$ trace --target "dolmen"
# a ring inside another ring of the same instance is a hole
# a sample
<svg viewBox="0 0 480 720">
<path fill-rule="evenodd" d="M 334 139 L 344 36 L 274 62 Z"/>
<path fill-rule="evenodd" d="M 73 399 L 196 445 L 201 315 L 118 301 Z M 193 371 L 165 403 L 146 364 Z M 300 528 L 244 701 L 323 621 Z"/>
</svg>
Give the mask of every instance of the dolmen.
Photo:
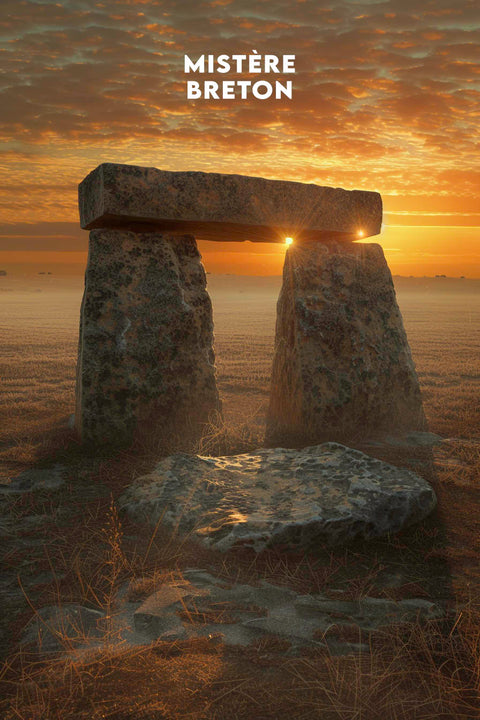
<svg viewBox="0 0 480 720">
<path fill-rule="evenodd" d="M 78 187 L 81 227 L 90 230 L 89 252 L 80 322 L 75 425 L 85 443 L 129 444 L 138 434 L 200 437 L 212 414 L 221 410 L 215 375 L 212 310 L 196 240 L 274 242 L 294 238 L 286 254 L 282 289 L 278 303 L 271 395 L 267 419 L 266 444 L 270 446 L 303 447 L 324 441 L 426 429 L 418 382 L 388 266 L 380 245 L 363 241 L 381 231 L 382 203 L 378 193 L 251 177 L 195 172 L 175 172 L 106 162 L 89 174 Z"/>
</svg>

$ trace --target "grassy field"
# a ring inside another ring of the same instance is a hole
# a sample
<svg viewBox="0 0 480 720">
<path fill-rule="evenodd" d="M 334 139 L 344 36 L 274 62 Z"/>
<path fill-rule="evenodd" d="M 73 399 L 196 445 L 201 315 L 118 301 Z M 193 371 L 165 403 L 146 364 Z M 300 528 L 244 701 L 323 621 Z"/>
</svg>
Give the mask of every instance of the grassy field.
<svg viewBox="0 0 480 720">
<path fill-rule="evenodd" d="M 0 396 L 0 415 L 4 420 L 0 434 L 4 460 L 8 460 L 8 445 L 28 445 L 39 433 L 65 422 L 73 411 L 79 311 L 83 288 L 81 279 L 57 279 L 51 276 L 41 276 L 25 281 L 0 278 L 0 335 L 2 388 Z M 478 428 L 480 421 L 479 395 L 480 385 L 479 351 L 480 345 L 480 281 L 443 279 L 423 280 L 401 278 L 396 281 L 398 298 L 417 369 L 431 429 L 445 436 L 454 435 L 471 436 L 472 424 Z M 219 385 L 227 421 L 239 424 L 248 421 L 259 427 L 263 426 L 268 396 L 273 348 L 276 305 L 281 279 L 226 276 L 209 276 L 208 285 L 214 306 L 215 340 Z"/>
<path fill-rule="evenodd" d="M 391 597 L 392 591 L 377 582 L 385 568 L 401 568 L 406 582 L 394 591 L 402 596 L 449 597 L 452 615 L 445 625 L 394 627 L 371 642 L 371 654 L 337 657 L 311 650 L 293 658 L 275 638 L 265 638 L 249 648 L 228 648 L 214 639 L 197 642 L 157 643 L 146 649 L 105 650 L 97 655 L 60 657 L 48 662 L 27 653 L 9 655 L 0 678 L 0 713 L 9 720 L 131 719 L 260 719 L 303 718 L 396 720 L 479 717 L 480 641 L 480 484 L 477 473 L 480 466 L 480 281 L 439 279 L 396 279 L 397 294 L 418 372 L 431 431 L 452 439 L 424 472 L 437 491 L 440 506 L 435 516 L 401 535 L 332 552 L 321 548 L 310 555 L 267 551 L 257 556 L 247 550 L 218 555 L 186 542 L 179 545 L 161 528 L 154 537 L 115 515 L 115 500 L 131 479 L 152 467 L 155 457 L 137 452 L 109 458 L 85 458 L 66 425 L 73 408 L 75 364 L 82 280 L 41 276 L 24 280 L 0 277 L 1 414 L 0 461 L 3 482 L 27 467 L 61 462 L 69 468 L 69 482 L 61 491 L 30 493 L 10 500 L 2 515 L 9 513 L 18 525 L 6 540 L 3 562 L 6 573 L 17 577 L 22 590 L 21 601 L 3 596 L 4 618 L 12 614 L 7 640 L 12 644 L 36 609 L 48 603 L 79 602 L 93 606 L 108 606 L 114 587 L 122 579 L 177 571 L 190 566 L 209 567 L 226 579 L 254 582 L 261 578 L 307 593 L 344 584 L 348 597 L 376 594 Z M 258 446 L 263 436 L 273 345 L 276 301 L 281 280 L 208 275 L 214 310 L 218 381 L 224 405 L 225 426 L 206 439 L 203 447 L 214 452 L 216 443 L 232 451 Z M 402 465 L 410 461 L 400 449 L 384 458 Z M 41 516 L 42 525 L 28 526 L 28 519 Z"/>
</svg>

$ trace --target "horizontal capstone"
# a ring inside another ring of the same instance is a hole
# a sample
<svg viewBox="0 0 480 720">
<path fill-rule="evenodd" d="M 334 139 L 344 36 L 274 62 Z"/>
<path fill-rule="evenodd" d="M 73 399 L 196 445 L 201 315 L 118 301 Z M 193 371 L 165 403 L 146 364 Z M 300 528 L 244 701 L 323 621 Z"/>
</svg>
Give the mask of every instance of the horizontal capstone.
<svg viewBox="0 0 480 720">
<path fill-rule="evenodd" d="M 380 193 L 328 187 L 248 176 L 198 172 L 175 172 L 123 164 L 103 163 L 91 172 L 79 185 L 79 202 L 81 226 L 85 229 L 113 227 L 174 232 L 188 232 L 203 240 L 284 242 L 287 235 L 299 240 L 327 239 L 330 235 L 338 239 L 354 240 L 380 233 L 382 218 L 382 203 Z"/>
</svg>

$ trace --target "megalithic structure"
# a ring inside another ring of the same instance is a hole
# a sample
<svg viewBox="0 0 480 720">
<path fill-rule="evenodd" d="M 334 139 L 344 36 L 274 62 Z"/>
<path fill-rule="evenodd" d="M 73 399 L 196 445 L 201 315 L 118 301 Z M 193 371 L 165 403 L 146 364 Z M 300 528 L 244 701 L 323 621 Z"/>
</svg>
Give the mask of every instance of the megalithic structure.
<svg viewBox="0 0 480 720">
<path fill-rule="evenodd" d="M 366 286 L 375 280 L 383 298 L 380 312 L 392 314 L 392 323 L 384 325 L 390 333 L 402 323 L 393 292 L 367 272 L 358 272 L 360 255 L 371 255 L 372 268 L 378 267 L 378 250 L 361 250 L 352 241 L 379 233 L 383 216 L 380 194 L 245 176 L 195 172 L 174 172 L 105 162 L 88 175 L 78 187 L 81 226 L 92 231 L 81 316 L 77 384 L 76 425 L 83 439 L 96 443 L 129 443 L 137 433 L 169 433 L 171 427 L 189 426 L 198 437 L 211 416 L 221 408 L 215 380 L 212 310 L 195 238 L 222 241 L 284 242 L 288 235 L 296 240 L 287 257 L 277 325 L 277 340 L 267 438 L 286 437 L 302 443 L 304 426 L 323 436 L 336 435 L 336 423 L 344 423 L 346 413 L 325 413 L 320 402 L 305 400 L 309 393 L 321 393 L 327 406 L 341 404 L 343 396 L 337 392 L 341 377 L 327 364 L 311 365 L 311 372 L 319 376 L 313 384 L 298 369 L 304 365 L 303 346 L 314 354 L 321 349 L 318 339 L 327 333 L 334 345 L 338 336 L 338 322 L 324 322 L 319 333 L 310 301 L 317 293 L 320 304 L 341 307 L 343 301 L 359 322 L 351 321 L 352 342 L 362 356 L 363 306 L 374 297 Z M 423 417 L 414 370 L 411 358 L 401 366 L 407 380 L 404 385 L 406 396 L 414 398 Z M 365 292 L 346 294 L 347 284 L 337 278 L 338 273 L 354 273 L 352 283 L 363 287 Z M 366 365 L 372 378 L 381 370 L 372 352 Z M 391 394 L 393 417 L 405 405 L 398 394 Z M 315 320 L 301 335 L 300 322 L 308 311 Z M 302 301 L 303 282 L 309 276 L 309 302 Z M 370 410 L 378 406 L 365 400 L 364 421 L 368 426 Z M 398 342 L 409 356 L 408 345 L 402 326 Z M 327 253 L 330 258 L 345 255 L 344 263 L 323 263 Z M 391 344 L 378 342 L 379 354 L 392 351 Z M 374 381 L 368 384 L 369 398 L 376 393 Z M 361 393 L 355 394 L 354 406 L 362 406 Z M 358 363 L 358 353 L 351 356 L 351 363 Z M 378 384 L 378 394 L 384 393 L 384 385 Z M 381 334 L 383 326 L 373 324 Z M 300 423 L 298 413 L 306 415 Z"/>
</svg>

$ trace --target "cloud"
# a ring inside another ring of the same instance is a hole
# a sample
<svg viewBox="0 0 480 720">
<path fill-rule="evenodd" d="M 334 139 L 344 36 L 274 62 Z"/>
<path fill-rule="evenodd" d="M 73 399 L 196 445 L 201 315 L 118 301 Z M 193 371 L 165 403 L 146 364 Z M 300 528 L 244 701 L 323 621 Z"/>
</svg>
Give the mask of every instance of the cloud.
<svg viewBox="0 0 480 720">
<path fill-rule="evenodd" d="M 34 1 L 3 0 L 0 24 L 0 137 L 4 144 L 0 174 L 2 215 L 14 222 L 76 221 L 76 186 L 85 174 L 102 161 L 130 162 L 167 168 L 245 173 L 381 191 L 396 210 L 407 211 L 417 203 L 417 198 L 455 200 L 452 212 L 470 211 L 478 196 L 477 144 L 480 101 L 479 40 L 480 7 L 472 0 L 437 0 L 433 3 L 403 0 L 341 2 L 337 0 L 211 0 L 202 2 L 170 0 L 106 0 L 93 4 L 86 0 Z M 296 54 L 293 100 L 188 102 L 185 91 L 183 55 L 250 53 L 254 51 Z"/>
<path fill-rule="evenodd" d="M 88 233 L 80 229 L 78 223 L 64 222 L 39 222 L 37 223 L 0 223 L 0 251 L 22 251 L 31 250 L 72 252 L 73 251 L 85 251 L 88 246 Z"/>
</svg>

